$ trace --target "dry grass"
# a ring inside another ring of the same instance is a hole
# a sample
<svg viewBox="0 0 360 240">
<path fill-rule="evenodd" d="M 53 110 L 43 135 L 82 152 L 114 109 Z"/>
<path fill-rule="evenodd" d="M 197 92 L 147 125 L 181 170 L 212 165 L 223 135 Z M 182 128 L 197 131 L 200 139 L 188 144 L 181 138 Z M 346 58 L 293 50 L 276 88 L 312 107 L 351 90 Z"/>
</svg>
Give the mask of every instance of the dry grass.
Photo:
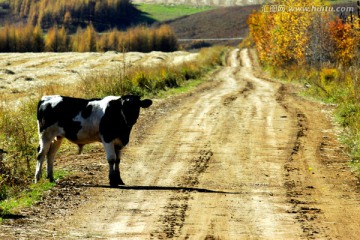
<svg viewBox="0 0 360 240">
<path fill-rule="evenodd" d="M 151 66 L 168 63 L 173 64 L 178 64 L 184 61 L 193 61 L 196 57 L 198 53 L 176 52 L 169 53 L 155 52 L 146 54 L 137 52 L 131 52 L 126 54 L 115 52 L 108 52 L 104 53 L 14 53 L 0 54 L 0 89 L 1 101 L 11 102 L 33 97 L 38 98 L 37 92 L 41 92 L 41 94 L 47 94 L 61 90 L 62 92 L 66 91 L 69 86 L 80 81 L 84 76 L 95 74 L 98 72 L 110 72 L 126 64 L 127 68 L 138 66 Z"/>
</svg>

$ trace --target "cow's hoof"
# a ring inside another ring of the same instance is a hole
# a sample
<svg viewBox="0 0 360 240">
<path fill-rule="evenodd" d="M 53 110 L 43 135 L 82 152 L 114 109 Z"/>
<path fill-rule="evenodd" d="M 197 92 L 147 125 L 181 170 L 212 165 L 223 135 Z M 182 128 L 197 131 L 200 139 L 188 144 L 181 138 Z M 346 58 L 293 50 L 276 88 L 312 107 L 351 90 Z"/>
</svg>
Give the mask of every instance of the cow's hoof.
<svg viewBox="0 0 360 240">
<path fill-rule="evenodd" d="M 113 188 L 119 186 L 117 184 L 110 182 L 110 186 L 113 187 Z"/>
<path fill-rule="evenodd" d="M 54 177 L 47 177 L 48 180 L 52 183 L 54 183 L 55 182 Z"/>
<path fill-rule="evenodd" d="M 110 186 L 113 187 L 117 187 L 119 185 L 125 185 L 125 183 L 121 180 L 123 179 L 111 180 L 110 178 Z"/>
<path fill-rule="evenodd" d="M 118 183 L 118 185 L 122 185 L 122 186 L 126 184 L 121 180 L 123 179 L 120 179 Z"/>
</svg>

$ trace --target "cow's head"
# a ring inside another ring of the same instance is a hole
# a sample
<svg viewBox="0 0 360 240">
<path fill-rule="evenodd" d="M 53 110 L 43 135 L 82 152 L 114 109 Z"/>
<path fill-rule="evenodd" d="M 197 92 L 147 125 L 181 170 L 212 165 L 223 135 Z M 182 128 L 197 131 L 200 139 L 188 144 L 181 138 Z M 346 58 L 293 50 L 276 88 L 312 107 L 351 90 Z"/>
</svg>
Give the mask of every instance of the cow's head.
<svg viewBox="0 0 360 240">
<path fill-rule="evenodd" d="M 125 119 L 128 126 L 131 126 L 135 124 L 139 116 L 140 108 L 147 108 L 152 105 L 152 101 L 149 99 L 140 100 L 140 96 L 131 95 L 121 96 L 122 110 Z"/>
</svg>

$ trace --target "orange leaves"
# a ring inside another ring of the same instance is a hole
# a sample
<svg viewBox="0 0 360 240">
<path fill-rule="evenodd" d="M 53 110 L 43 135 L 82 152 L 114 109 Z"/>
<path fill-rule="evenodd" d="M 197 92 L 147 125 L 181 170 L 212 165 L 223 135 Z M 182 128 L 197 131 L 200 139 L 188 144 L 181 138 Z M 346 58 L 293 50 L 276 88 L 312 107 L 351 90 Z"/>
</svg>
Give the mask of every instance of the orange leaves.
<svg viewBox="0 0 360 240">
<path fill-rule="evenodd" d="M 247 21 L 248 25 L 249 25 L 250 31 L 251 36 L 255 43 L 259 56 L 260 60 L 263 61 L 267 62 L 271 56 L 271 51 L 272 47 L 270 39 L 271 39 L 270 31 L 273 27 L 273 16 L 269 14 L 266 13 L 254 12 L 249 17 Z"/>
<path fill-rule="evenodd" d="M 341 19 L 337 19 L 329 22 L 330 31 L 335 43 L 335 47 L 334 56 L 340 63 L 346 65 L 350 65 L 356 56 L 356 48 L 360 39 L 360 36 L 358 32 L 359 26 L 355 26 L 350 23 L 343 23 Z M 354 24 L 357 25 L 359 24 Z"/>
<path fill-rule="evenodd" d="M 312 19 L 311 13 L 298 11 L 290 11 L 294 8 L 309 5 L 311 1 L 307 0 L 297 1 L 292 0 L 290 1 L 273 1 L 272 5 L 263 7 L 263 9 L 274 9 L 278 11 L 274 11 L 255 13 L 257 15 L 255 20 L 255 15 L 250 16 L 249 23 L 252 36 L 259 52 L 263 52 L 265 49 L 265 54 L 260 53 L 260 59 L 265 62 L 280 66 L 293 63 L 298 64 L 305 62 L 306 48 L 309 37 L 307 31 Z M 256 27 L 255 25 L 257 21 L 258 25 Z M 278 6 L 275 9 L 274 6 Z"/>
<path fill-rule="evenodd" d="M 313 11 L 310 9 L 318 9 L 311 6 L 325 6 L 323 2 L 317 1 L 305 0 L 297 1 L 293 0 L 285 1 L 275 0 L 269 5 L 265 5 L 262 12 L 256 12 L 250 15 L 248 19 L 248 23 L 250 30 L 250 34 L 253 39 L 259 55 L 260 60 L 265 63 L 277 66 L 284 66 L 290 64 L 302 64 L 307 63 L 311 64 L 323 61 L 335 61 L 344 64 L 349 64 L 354 60 L 356 52 L 356 48 L 360 39 L 359 26 L 358 20 L 354 20 L 354 24 L 347 23 L 343 23 L 339 20 L 331 21 L 334 17 L 332 12 L 320 11 Z"/>
</svg>

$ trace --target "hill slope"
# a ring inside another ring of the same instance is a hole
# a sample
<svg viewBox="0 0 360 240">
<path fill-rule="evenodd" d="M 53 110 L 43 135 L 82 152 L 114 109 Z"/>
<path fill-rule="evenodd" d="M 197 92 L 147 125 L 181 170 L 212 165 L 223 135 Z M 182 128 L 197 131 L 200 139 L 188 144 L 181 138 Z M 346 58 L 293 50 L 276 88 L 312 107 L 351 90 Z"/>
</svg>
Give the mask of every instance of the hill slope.
<svg viewBox="0 0 360 240">
<path fill-rule="evenodd" d="M 140 3 L 161 4 L 171 4 L 175 5 L 179 4 L 197 6 L 242 6 L 258 4 L 261 4 L 265 1 L 261 0 L 210 0 L 133 0 L 134 3 Z"/>
<path fill-rule="evenodd" d="M 248 33 L 248 27 L 246 23 L 247 17 L 254 11 L 260 9 L 261 5 L 255 5 L 251 6 L 241 6 L 220 8 L 208 11 L 191 15 L 170 21 L 165 22 L 172 27 L 179 39 L 198 39 L 219 38 L 223 38 L 246 37 Z M 229 41 L 225 42 L 221 41 L 211 41 L 212 44 L 226 43 L 227 44 L 239 44 L 239 39 L 234 41 Z"/>
</svg>

